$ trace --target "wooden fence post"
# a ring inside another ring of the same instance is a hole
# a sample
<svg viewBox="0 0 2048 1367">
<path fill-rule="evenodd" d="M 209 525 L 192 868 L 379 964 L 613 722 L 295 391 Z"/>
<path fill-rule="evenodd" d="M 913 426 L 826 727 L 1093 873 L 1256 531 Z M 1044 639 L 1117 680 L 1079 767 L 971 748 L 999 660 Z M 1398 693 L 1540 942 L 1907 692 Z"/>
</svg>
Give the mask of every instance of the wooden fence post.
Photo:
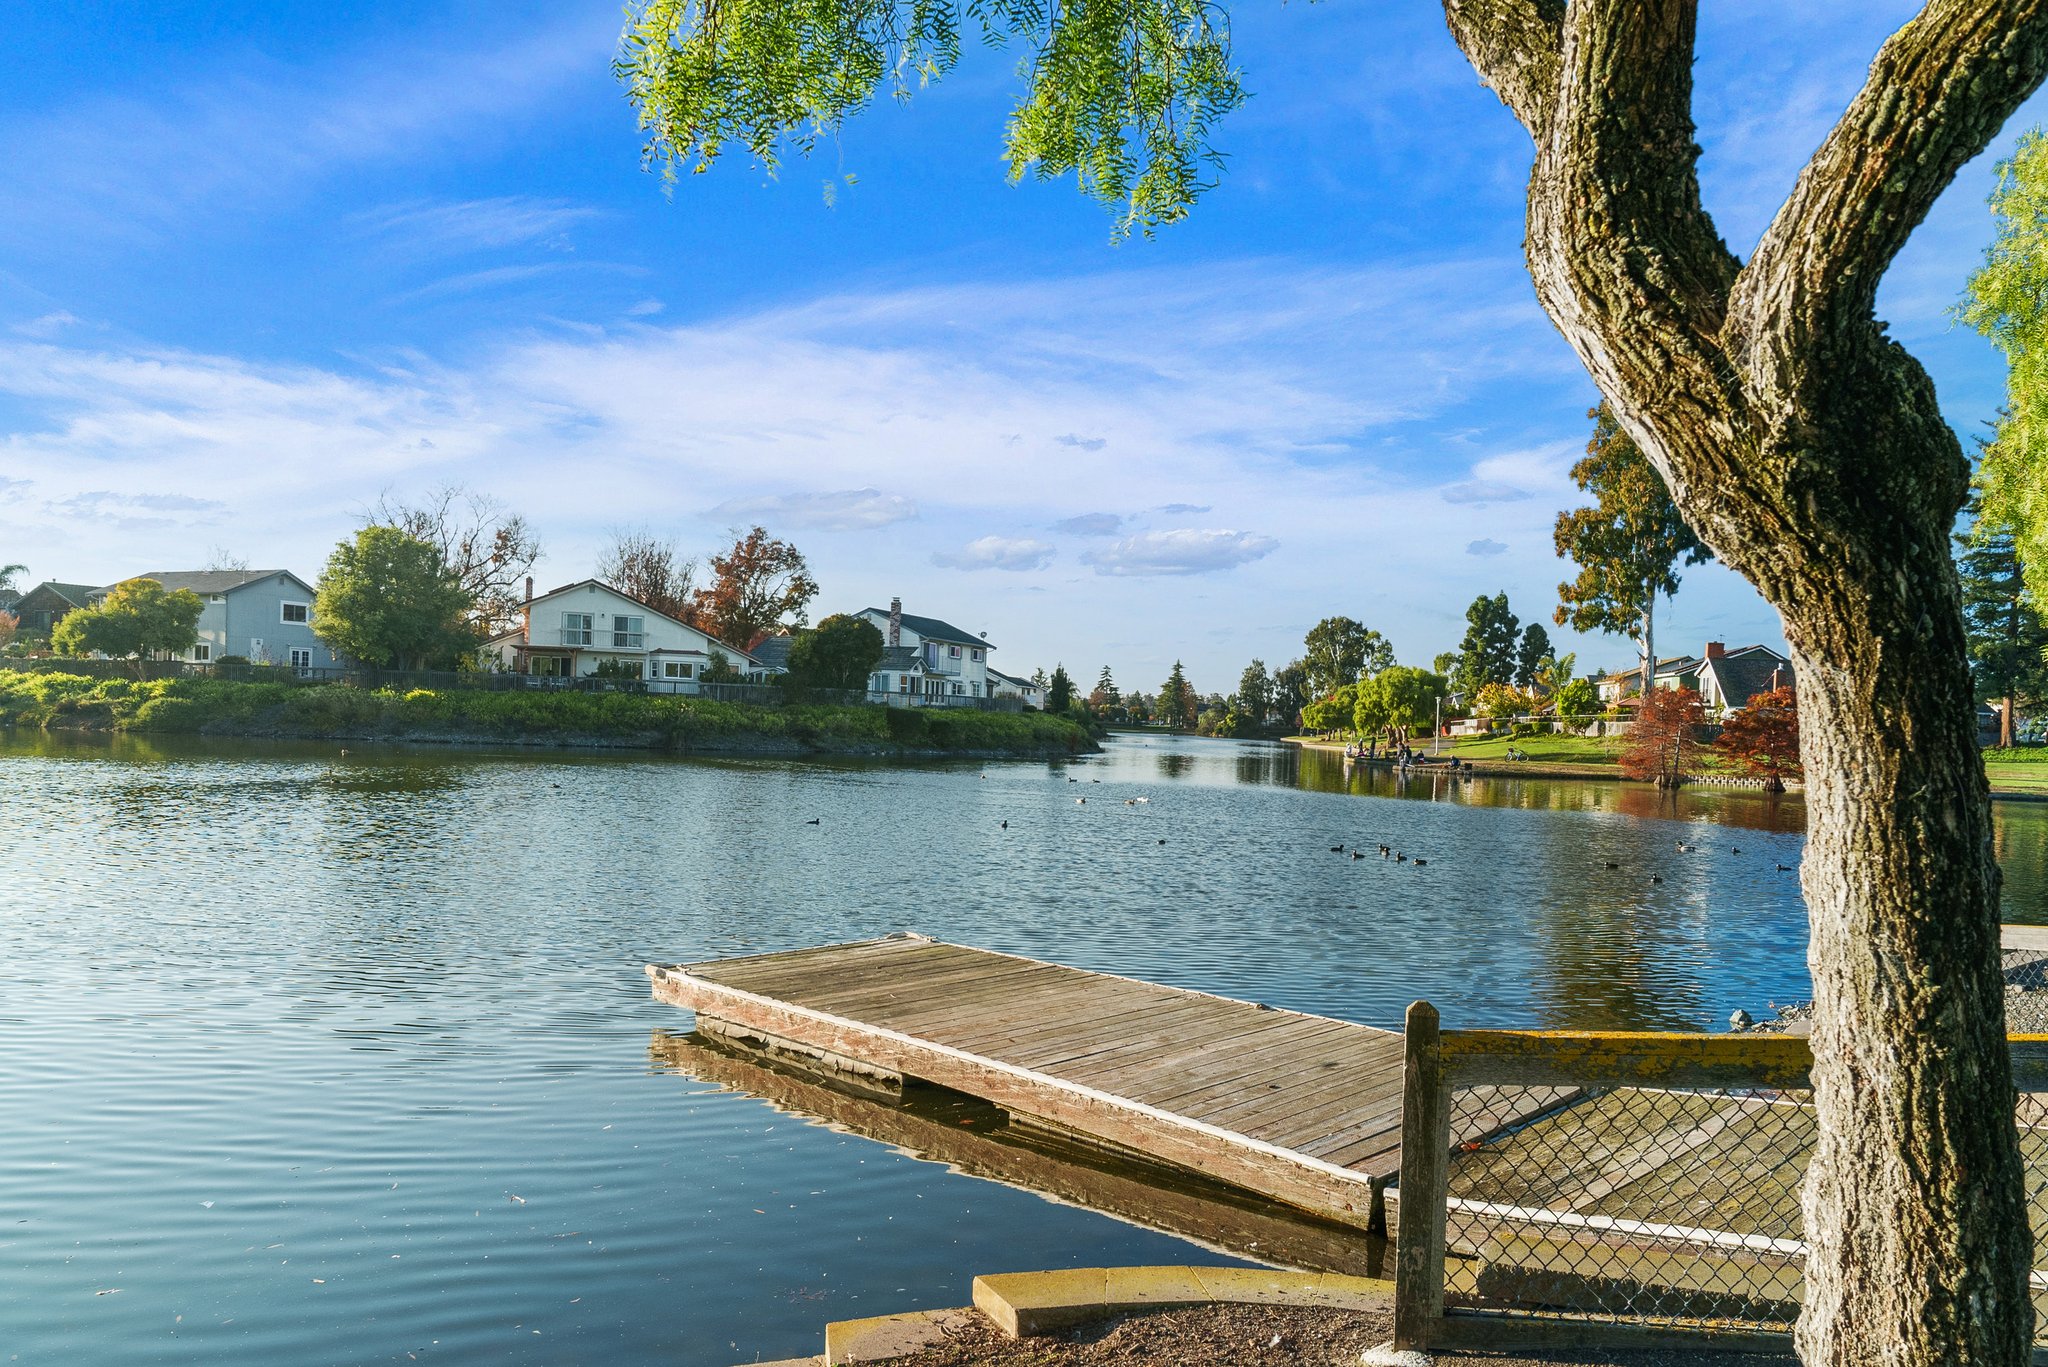
<svg viewBox="0 0 2048 1367">
<path fill-rule="evenodd" d="M 1442 1067 L 1438 1011 L 1426 1001 L 1415 1001 L 1406 1014 L 1399 1224 L 1396 1248 L 1394 1345 L 1397 1350 L 1427 1350 L 1434 1326 L 1442 1317 L 1444 1294 L 1445 1225 L 1449 1148 L 1449 1098 Z"/>
</svg>

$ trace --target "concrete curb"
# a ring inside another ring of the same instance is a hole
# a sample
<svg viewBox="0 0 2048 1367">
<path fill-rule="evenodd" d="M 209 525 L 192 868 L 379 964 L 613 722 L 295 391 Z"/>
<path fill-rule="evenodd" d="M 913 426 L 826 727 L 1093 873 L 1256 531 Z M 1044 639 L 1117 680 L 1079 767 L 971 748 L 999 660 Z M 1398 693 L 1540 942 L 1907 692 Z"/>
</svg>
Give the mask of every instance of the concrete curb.
<svg viewBox="0 0 2048 1367">
<path fill-rule="evenodd" d="M 1254 1268 L 1157 1266 L 1153 1267 L 1079 1269 L 979 1276 L 973 1283 L 974 1305 L 1011 1337 L 1025 1337 L 1123 1312 L 1218 1303 L 1277 1304 L 1365 1310 L 1390 1308 L 1393 1295 L 1392 1281 L 1327 1273 L 1288 1272 Z"/>
<path fill-rule="evenodd" d="M 973 1283 L 974 1307 L 908 1312 L 827 1324 L 824 1355 L 756 1367 L 838 1367 L 895 1360 L 942 1341 L 981 1312 L 1010 1338 L 1026 1337 L 1122 1313 L 1213 1304 L 1272 1304 L 1356 1310 L 1390 1310 L 1393 1302 L 1393 1282 L 1383 1279 L 1254 1268 L 1172 1265 L 1164 1266 L 1070 1269 L 977 1276 Z"/>
</svg>

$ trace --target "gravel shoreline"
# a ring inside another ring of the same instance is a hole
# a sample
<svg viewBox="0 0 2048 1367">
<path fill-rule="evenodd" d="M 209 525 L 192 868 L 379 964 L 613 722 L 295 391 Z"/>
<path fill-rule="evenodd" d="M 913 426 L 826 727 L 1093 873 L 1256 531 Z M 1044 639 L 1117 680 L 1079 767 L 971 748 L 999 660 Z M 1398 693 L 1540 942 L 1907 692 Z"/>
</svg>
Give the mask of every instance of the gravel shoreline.
<svg viewBox="0 0 2048 1367">
<path fill-rule="evenodd" d="M 893 1361 L 894 1367 L 1357 1367 L 1363 1352 L 1392 1338 L 1390 1313 L 1269 1305 L 1222 1304 L 1186 1309 L 1121 1315 L 1045 1336 L 1011 1341 L 979 1317 L 938 1345 Z M 1710 1351 L 1620 1352 L 1567 1350 L 1527 1355 L 1445 1354 L 1438 1360 L 1464 1367 L 1697 1367 L 1797 1367 L 1791 1358 L 1749 1356 Z"/>
<path fill-rule="evenodd" d="M 2010 1034 L 2048 1033 L 2048 953 L 2031 949 L 2006 949 L 2001 957 L 2005 981 L 2007 1028 Z M 1746 1026 L 1736 1023 L 1735 1028 L 1760 1033 L 1806 1033 L 1810 1027 L 1813 1004 L 1809 1002 L 1772 1006 L 1774 1016 Z"/>
</svg>

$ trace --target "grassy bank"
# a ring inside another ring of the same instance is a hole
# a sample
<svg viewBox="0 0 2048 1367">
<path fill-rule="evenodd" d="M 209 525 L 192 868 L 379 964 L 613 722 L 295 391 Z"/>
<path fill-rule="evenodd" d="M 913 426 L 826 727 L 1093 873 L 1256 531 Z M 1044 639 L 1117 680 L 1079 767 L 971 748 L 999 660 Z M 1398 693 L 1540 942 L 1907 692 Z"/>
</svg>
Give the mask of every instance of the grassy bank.
<svg viewBox="0 0 2048 1367">
<path fill-rule="evenodd" d="M 613 746 L 685 753 L 1059 754 L 1093 750 L 1094 742 L 1074 723 L 1047 714 L 845 706 L 762 707 L 683 697 L 627 693 L 362 690 L 338 684 L 301 685 L 184 678 L 146 681 L 100 680 L 71 675 L 0 671 L 0 725 L 29 728 L 236 737 Z"/>
</svg>

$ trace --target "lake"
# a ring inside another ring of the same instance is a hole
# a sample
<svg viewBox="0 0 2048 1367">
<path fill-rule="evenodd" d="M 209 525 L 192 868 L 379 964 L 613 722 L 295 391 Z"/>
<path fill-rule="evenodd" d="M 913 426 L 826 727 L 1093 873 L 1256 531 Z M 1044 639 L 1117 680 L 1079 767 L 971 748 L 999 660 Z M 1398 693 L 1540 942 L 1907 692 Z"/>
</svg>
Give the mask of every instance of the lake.
<svg viewBox="0 0 2048 1367">
<path fill-rule="evenodd" d="M 1081 761 L 911 765 L 514 754 L 19 736 L 0 743 L 0 1237 L 0 1351 L 9 1363 L 663 1362 L 711 1366 L 816 1352 L 825 1320 L 964 1301 L 974 1271 L 1190 1259 L 1181 1240 L 922 1161 L 667 1070 L 649 1046 L 689 1018 L 650 1001 L 640 966 L 907 931 L 1394 1027 L 1417 996 L 1437 1002 L 1447 1024 L 1704 1028 L 1806 994 L 1799 863 L 1802 816 L 1797 798 L 1586 783 L 1349 776 L 1334 756 L 1263 745 L 1137 735 Z M 2048 806 L 1999 805 L 2009 919 L 2048 922 Z M 1328 851 L 1384 842 L 1428 860 L 1426 868 Z"/>
</svg>

